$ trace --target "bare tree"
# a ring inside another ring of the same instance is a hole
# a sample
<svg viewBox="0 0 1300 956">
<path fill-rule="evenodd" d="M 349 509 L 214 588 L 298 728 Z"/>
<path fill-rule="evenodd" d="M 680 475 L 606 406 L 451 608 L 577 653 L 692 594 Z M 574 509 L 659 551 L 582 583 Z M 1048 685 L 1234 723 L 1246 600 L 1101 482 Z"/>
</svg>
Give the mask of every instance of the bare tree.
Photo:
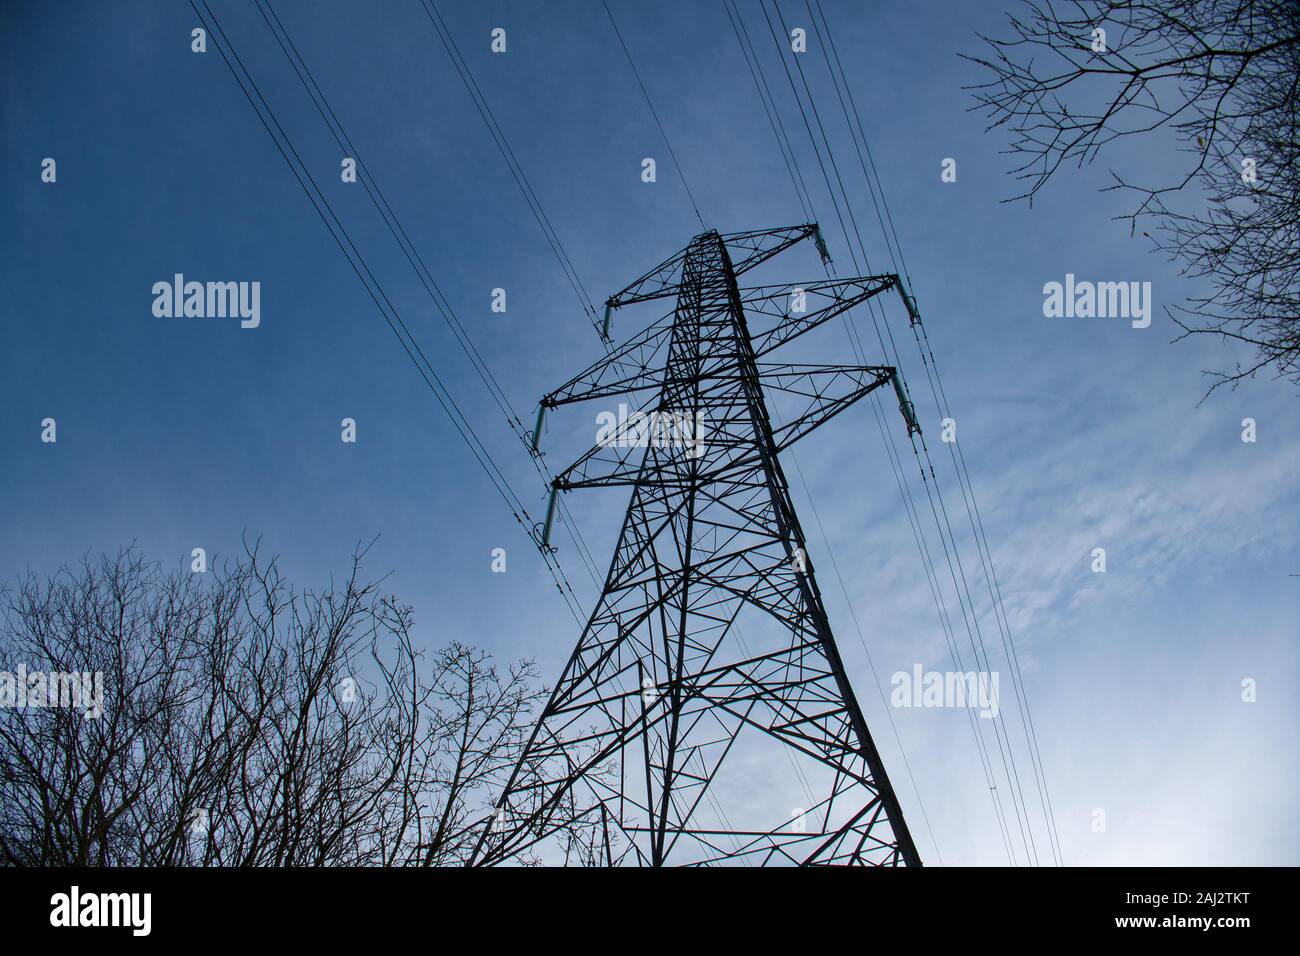
<svg viewBox="0 0 1300 956">
<path fill-rule="evenodd" d="M 1181 169 L 1167 182 L 1137 183 L 1112 170 L 1113 188 L 1133 193 L 1136 203 L 1126 218 L 1132 231 L 1149 221 L 1148 238 L 1180 264 L 1185 275 L 1209 277 L 1212 294 L 1167 311 L 1187 335 L 1206 334 L 1252 346 L 1255 359 L 1228 371 L 1211 371 L 1210 393 L 1266 370 L 1300 385 L 1300 4 L 1293 0 L 1047 0 L 1026 3 L 1024 14 L 1009 16 L 1012 34 L 1007 40 L 984 37 L 993 53 L 969 59 L 993 72 L 990 80 L 973 88 L 993 127 L 1007 126 L 1012 135 L 1009 150 L 1021 163 L 1013 172 L 1027 187 L 1016 199 L 1030 199 L 1067 163 L 1088 164 L 1123 138 L 1141 137 L 1156 149 L 1165 143 L 1187 155 Z"/>
<path fill-rule="evenodd" d="M 0 707 L 0 862 L 10 865 L 453 865 L 467 862 L 504 776 L 513 769 L 544 694 L 528 662 L 499 671 L 484 652 L 455 642 L 425 659 L 412 643 L 413 611 L 360 578 L 361 551 L 345 580 L 323 592 L 295 592 L 253 546 L 245 558 L 205 574 L 167 572 L 132 549 L 41 579 L 30 575 L 0 594 L 0 673 L 13 674 L 103 673 L 101 706 L 46 706 Z"/>
</svg>

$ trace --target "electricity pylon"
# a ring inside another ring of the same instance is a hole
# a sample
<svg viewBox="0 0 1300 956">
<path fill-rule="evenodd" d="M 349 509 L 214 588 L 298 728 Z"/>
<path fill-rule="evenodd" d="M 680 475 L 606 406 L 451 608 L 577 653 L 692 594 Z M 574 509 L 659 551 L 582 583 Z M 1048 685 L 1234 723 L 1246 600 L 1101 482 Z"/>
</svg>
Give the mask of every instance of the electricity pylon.
<svg viewBox="0 0 1300 956">
<path fill-rule="evenodd" d="M 737 278 L 808 237 L 827 259 L 817 226 L 802 226 L 725 235 L 711 231 L 607 301 L 606 331 L 614 308 L 675 297 L 675 309 L 542 400 L 533 437 L 535 449 L 545 411 L 573 403 L 623 395 L 641 399 L 637 413 L 621 416 L 589 452 L 555 478 L 541 541 L 548 546 L 556 493 L 575 488 L 629 486 L 632 496 L 602 594 L 480 839 L 473 862 L 493 865 L 521 855 L 567 861 L 579 835 L 585 862 L 600 864 L 921 864 L 836 646 L 778 453 L 877 388 L 893 383 L 908 429 L 919 429 L 905 390 L 893 367 L 783 364 L 763 361 L 780 347 L 872 297 L 897 288 L 912 315 L 915 311 L 895 274 L 742 289 Z M 773 425 L 764 392 L 794 396 L 803 412 L 784 424 Z"/>
</svg>

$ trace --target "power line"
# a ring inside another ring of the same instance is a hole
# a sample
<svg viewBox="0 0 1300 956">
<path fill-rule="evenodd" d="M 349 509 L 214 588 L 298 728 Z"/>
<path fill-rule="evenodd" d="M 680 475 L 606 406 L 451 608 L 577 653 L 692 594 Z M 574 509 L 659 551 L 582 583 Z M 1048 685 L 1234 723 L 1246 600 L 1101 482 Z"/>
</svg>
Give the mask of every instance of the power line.
<svg viewBox="0 0 1300 956">
<path fill-rule="evenodd" d="M 550 219 L 536 194 L 478 83 L 455 42 L 454 37 L 432 0 L 421 0 L 421 4 L 460 78 L 506 164 L 563 272 L 579 301 L 580 307 L 589 317 L 594 329 L 604 338 L 596 311 L 571 259 Z"/>
<path fill-rule="evenodd" d="M 935 476 L 923 435 L 913 435 L 912 440 L 914 453 L 922 470 L 923 481 L 927 466 L 934 481 L 934 495 L 938 500 L 938 508 L 930 492 L 930 484 L 926 482 L 927 496 L 930 500 L 931 510 L 940 534 L 953 585 L 956 590 L 966 624 L 977 666 L 981 663 L 980 656 L 984 651 L 983 670 L 991 671 L 977 613 L 970 594 L 970 590 L 961 558 L 942 497 L 942 492 Z M 844 201 L 845 211 L 863 257 L 863 266 L 859 266 L 847 228 L 843 230 L 855 267 L 870 271 L 870 264 L 849 196 L 834 156 L 834 151 L 800 58 L 794 55 L 794 63 L 819 132 L 826 149 L 826 156 Z M 999 725 L 994 720 L 993 729 L 1004 771 L 1013 785 L 1012 798 L 1022 841 L 1025 845 L 1026 855 L 1031 856 L 1032 833 L 1027 834 L 1021 808 L 1024 802 L 1013 752 L 1007 745 Z M 892 348 L 894 363 L 901 368 L 901 363 L 892 330 L 878 304 L 874 310 L 869 307 L 882 349 L 888 356 Z M 837 216 L 844 229 L 844 217 L 839 214 L 838 202 L 824 163 L 821 167 L 828 191 L 837 207 Z M 775 42 L 776 32 L 764 6 L 764 13 Z M 889 338 L 888 348 L 881 336 L 880 329 L 882 323 Z M 779 19 L 781 19 L 778 0 L 773 0 L 773 9 Z M 811 138 L 813 133 L 804 113 L 803 117 Z M 777 43 L 784 65 L 785 57 L 781 45 Z M 796 99 L 802 112 L 803 106 L 796 91 Z M 966 606 L 971 610 L 968 622 L 966 616 Z M 787 68 L 787 74 L 793 88 L 793 80 Z M 952 551 L 948 549 L 948 540 L 952 540 Z M 917 451 L 918 438 L 922 449 Z M 964 593 L 966 602 L 961 602 Z M 925 462 L 920 461 L 924 454 Z"/>
<path fill-rule="evenodd" d="M 1013 646 L 1009 642 L 1006 636 L 1005 615 L 1004 610 L 999 617 L 999 604 L 995 601 L 995 615 L 998 619 L 999 627 L 1004 636 L 1004 650 L 1008 650 L 1008 663 L 1012 665 L 1013 687 L 1016 691 L 1021 710 L 1022 721 L 1026 726 L 1027 741 L 1031 741 L 1030 751 L 1031 761 L 1034 767 L 1035 777 L 1039 782 L 1040 799 L 1044 799 L 1044 790 L 1041 779 L 1041 766 L 1036 744 L 1036 735 L 1033 734 L 1031 721 L 1027 721 L 1028 713 L 1025 707 L 1026 703 L 1022 691 L 1023 685 L 1019 673 L 1019 662 Z M 865 247 L 860 234 L 857 230 L 856 221 L 852 213 L 852 206 L 848 199 L 847 193 L 844 189 L 842 180 L 839 175 L 838 169 L 835 163 L 829 140 L 821 123 L 821 118 L 816 106 L 815 98 L 804 74 L 798 57 L 794 57 L 809 100 L 809 106 L 813 111 L 816 118 L 828 151 L 828 157 L 836 174 L 836 179 L 840 184 L 841 192 L 844 193 L 846 205 L 849 211 L 850 219 L 853 223 L 855 235 L 857 235 L 859 245 L 865 256 Z M 947 540 L 951 538 L 955 547 L 956 542 L 952 534 L 951 525 L 947 518 L 946 511 L 942 501 L 942 492 L 938 485 L 933 466 L 929 461 L 928 450 L 925 445 L 924 437 L 920 436 L 921 450 L 917 453 L 919 462 L 921 454 L 924 454 L 925 460 L 922 472 L 923 480 L 925 476 L 925 468 L 928 467 L 931 478 L 935 479 L 935 492 L 939 497 L 939 510 L 944 512 L 943 526 L 939 526 L 941 539 L 945 547 L 945 553 L 947 553 Z M 987 650 L 983 648 L 982 634 L 978 625 L 978 617 L 970 593 L 964 570 L 961 566 L 960 552 L 956 552 L 955 556 L 957 563 L 957 569 L 960 573 L 962 580 L 962 584 L 958 592 L 959 600 L 963 609 L 963 617 L 965 617 L 965 607 L 969 603 L 976 631 L 979 636 L 980 647 L 976 648 L 971 644 L 976 653 L 977 664 L 981 649 L 983 650 L 986 664 L 988 659 Z M 1019 819 L 1020 807 L 1025 805 L 1023 794 L 1018 781 L 1019 775 L 1015 767 L 1014 749 L 1003 750 L 1002 736 L 995 725 L 995 734 L 998 738 L 999 748 L 1003 754 L 1004 767 L 1009 757 L 1011 764 L 1010 772 L 1015 781 L 1016 788 L 1013 792 L 1013 799 L 1016 803 L 1016 808 Z M 893 228 L 892 217 L 890 217 L 886 205 L 885 216 L 881 218 L 882 229 L 885 229 L 887 216 L 889 228 L 884 234 L 892 259 L 894 252 L 894 248 L 897 244 L 897 233 Z M 958 467 L 959 483 L 962 487 L 963 499 L 967 505 L 968 515 L 972 510 L 972 503 L 967 497 L 969 489 L 969 477 L 964 468 Z M 977 547 L 980 551 L 981 564 L 984 565 L 987 551 L 987 540 L 981 529 L 981 533 L 976 538 Z M 879 180 L 877 171 L 875 188 L 872 187 L 871 179 L 868 175 L 868 185 L 872 192 L 873 203 L 876 199 L 876 193 L 879 188 Z M 802 112 L 802 105 L 797 92 L 793 88 L 793 81 L 786 66 L 787 78 L 791 80 L 792 89 L 797 103 Z M 823 176 L 826 181 L 828 190 L 834 201 L 834 190 L 831 186 L 823 164 L 822 166 Z M 866 164 L 862 160 L 862 150 L 858 149 L 859 159 L 866 175 Z M 923 350 L 922 359 L 927 365 L 927 378 L 930 374 L 930 363 L 926 362 L 926 356 Z M 930 505 L 938 524 L 938 513 L 935 509 L 933 500 Z M 835 81 L 834 71 L 830 66 L 830 57 L 828 56 L 828 68 L 831 72 L 832 80 Z M 839 85 L 836 81 L 836 90 L 843 108 L 843 98 L 839 93 Z M 1054 831 L 1054 825 L 1050 825 L 1049 830 L 1049 843 Z M 776 40 L 775 31 L 772 27 L 769 18 L 769 29 L 772 29 L 774 41 Z M 946 415 L 946 399 L 940 406 Z M 805 113 L 804 120 L 812 139 L 811 128 L 807 126 L 807 118 Z M 951 565 L 954 555 L 949 555 L 950 571 L 952 570 Z M 852 123 L 849 122 L 851 137 L 854 133 Z M 991 598 L 993 596 L 994 585 L 990 583 Z M 886 323 L 886 328 L 890 330 L 891 345 L 892 343 L 892 330 Z M 986 565 L 986 579 L 990 578 L 989 570 Z M 880 216 L 880 203 L 876 205 L 878 216 Z M 779 15 L 779 8 L 774 0 L 774 7 Z M 820 151 L 817 151 L 819 165 L 821 161 Z M 855 148 L 857 148 L 857 141 L 856 136 L 853 140 Z M 927 479 L 927 495 L 929 495 L 929 483 Z M 948 533 L 946 538 L 943 534 L 945 527 Z M 834 51 L 837 63 L 838 61 L 838 52 Z M 1024 827 L 1022 822 L 1022 840 L 1024 836 Z M 816 150 L 816 141 L 813 137 L 814 150 Z M 890 245 L 891 234 L 894 241 L 893 245 Z M 975 519 L 972 518 L 973 531 L 975 526 Z M 967 600 L 961 601 L 963 592 Z M 1045 817 L 1049 814 L 1045 804 Z M 778 54 L 782 53 L 778 42 Z M 861 128 L 861 121 L 859 115 L 859 132 Z M 1031 828 L 1030 833 L 1030 841 L 1033 842 Z M 931 379 L 931 387 L 934 388 L 934 381 Z M 1054 854 L 1058 850 L 1053 844 Z M 814 15 L 813 20 L 815 26 L 817 21 Z M 897 260 L 894 269 L 898 271 Z M 844 224 L 841 216 L 841 225 L 843 229 Z M 809 8 L 810 17 L 812 15 L 811 6 Z M 879 336 L 879 326 L 877 322 L 877 332 Z M 874 160 L 872 160 L 873 172 L 874 170 Z M 956 587 L 956 579 L 954 575 L 954 584 Z M 850 252 L 852 252 L 852 246 L 850 242 Z M 873 311 L 873 321 L 875 321 L 875 315 Z M 916 440 L 913 441 L 915 451 Z M 833 37 L 830 41 L 833 47 Z M 1005 743 L 1010 744 L 1009 738 Z M 784 66 L 784 59 L 782 55 L 782 61 Z M 895 346 L 895 355 L 897 351 Z M 882 340 L 882 348 L 884 344 Z"/>
<path fill-rule="evenodd" d="M 681 164 L 677 157 L 644 83 L 610 9 L 606 0 L 602 0 L 602 4 L 634 75 L 670 155 L 698 221 L 703 228 L 705 225 Z"/>
<path fill-rule="evenodd" d="M 906 484 L 893 441 L 892 434 L 885 427 L 878 397 L 873 395 L 873 409 L 886 451 L 908 514 L 909 523 L 926 571 L 927 585 L 930 589 L 950 648 L 954 653 L 954 661 L 959 661 L 960 655 L 957 651 L 948 624 L 947 612 L 942 605 L 942 600 L 933 571 L 931 559 L 911 497 L 911 493 Z M 737 6 L 732 24 L 742 47 L 742 53 L 746 53 L 747 63 L 752 56 L 754 65 L 750 72 L 755 78 L 756 87 L 761 99 L 771 99 L 773 113 L 769 113 L 769 120 L 780 150 L 784 153 L 788 148 L 790 155 L 790 165 L 793 171 L 792 182 L 802 202 L 807 196 L 808 210 L 812 213 L 811 196 L 798 165 L 798 161 L 788 137 L 783 137 L 783 128 L 773 117 L 779 117 L 779 108 L 763 74 L 762 67 L 752 43 L 748 36 L 748 29 Z M 816 139 L 809 124 L 788 69 L 782 58 L 782 64 L 795 97 L 796 103 L 799 107 L 819 164 L 839 220 L 847 235 L 847 229 L 844 225 L 843 217 L 835 198 Z M 1003 823 L 1003 816 L 996 793 L 996 787 L 993 783 L 991 768 L 989 767 L 983 744 L 972 718 L 972 730 L 988 782 L 996 816 L 1005 839 L 1005 827 Z M 864 352 L 846 315 L 845 326 L 851 345 L 860 361 L 865 362 Z M 887 709 L 888 716 L 905 763 L 911 776 L 910 763 L 902 746 L 892 712 Z M 870 652 L 866 648 L 865 639 L 859 629 L 859 638 L 863 645 L 878 688 L 880 688 L 879 676 L 875 672 L 870 656 Z M 928 824 L 928 817 L 924 809 L 924 803 L 912 777 L 913 785 L 917 792 L 917 799 Z M 852 611 L 852 602 L 848 595 L 846 587 L 840 581 L 845 599 Z M 816 516 L 816 505 L 809 495 L 811 505 Z M 889 350 L 884 348 L 882 339 L 882 350 L 888 356 Z M 781 52 L 779 40 L 777 41 L 778 56 Z M 1008 844 L 1008 858 L 1011 859 L 1012 855 Z M 829 540 L 825 540 L 828 550 L 830 550 Z M 804 188 L 800 196 L 800 185 Z M 937 842 L 935 852 L 939 852 Z M 768 22 L 771 30 L 771 22 L 769 17 Z M 831 556 L 834 562 L 834 556 L 832 551 Z M 732 11 L 728 10 L 729 18 Z M 829 140 L 827 146 L 829 152 Z M 816 219 L 815 215 L 810 218 Z M 879 325 L 877 331 L 879 336 Z"/>
<path fill-rule="evenodd" d="M 771 21 L 764 6 L 763 10 L 765 19 L 768 24 L 781 63 L 802 118 L 825 182 L 843 232 L 847 242 L 848 238 L 848 226 L 845 222 L 828 173 L 817 142 L 817 138 L 814 134 L 788 66 L 785 61 L 784 52 Z M 997 789 L 994 783 L 984 750 L 984 745 L 972 721 L 972 728 L 985 770 L 994 804 L 995 814 L 998 818 L 1000 827 L 1003 831 L 1005 841 L 1007 837 L 1006 831 L 1002 819 L 1003 814 L 1000 808 L 1000 802 L 997 795 Z M 873 322 L 876 326 L 877 336 L 886 355 L 890 355 L 890 349 L 885 346 L 884 340 L 880 336 L 879 321 L 876 316 L 877 310 L 869 310 L 873 317 Z M 960 654 L 955 645 L 951 643 L 951 636 L 945 624 L 945 636 L 950 640 L 950 649 L 954 654 L 954 662 L 960 667 Z M 846 320 L 846 329 L 849 334 L 850 342 L 861 357 L 861 345 L 855 341 L 851 324 Z M 945 623 L 947 616 L 942 607 L 941 593 L 936 591 L 933 595 L 939 605 L 941 623 Z M 914 535 L 918 536 L 918 543 L 924 557 L 928 551 L 924 544 L 924 537 L 918 535 L 919 525 L 913 525 Z M 938 516 L 935 512 L 936 524 L 947 553 L 946 541 L 943 537 L 943 527 L 938 522 Z M 938 582 L 933 580 L 933 576 L 929 566 L 929 558 L 925 557 L 927 568 L 927 580 L 932 581 L 932 586 Z M 965 619 L 965 604 L 961 600 L 961 593 L 960 588 L 958 592 L 959 602 L 963 610 L 963 619 Z M 894 456 L 892 450 L 892 435 L 886 446 L 891 453 L 891 462 Z M 811 91 L 807 86 L 805 76 L 805 87 L 810 98 L 810 105 L 816 110 L 811 98 Z M 829 139 L 825 137 L 823 129 L 823 136 L 829 154 L 830 146 Z M 856 263 L 856 256 L 853 252 L 852 242 L 849 242 L 849 249 Z M 1009 842 L 1007 846 L 1009 860 L 1013 859 Z M 910 500 L 910 492 L 906 492 L 904 500 Z M 859 235 L 859 245 L 861 247 L 860 234 L 856 231 L 856 224 L 853 231 Z M 828 156 L 833 165 L 834 161 L 833 153 Z M 905 490 L 905 486 L 900 482 L 900 490 Z M 952 572 L 951 563 L 951 556 L 949 554 L 950 572 Z M 953 572 L 954 586 L 956 583 L 956 574 Z M 931 502 L 932 513 L 935 509 L 933 501 Z M 851 204 L 849 209 L 850 217 L 852 214 Z M 927 482 L 927 495 L 930 494 Z M 839 179 L 837 170 L 837 181 L 843 182 Z M 911 514 L 909 509 L 909 522 L 911 519 Z M 999 736 L 999 746 L 1001 749 L 1001 742 Z M 897 356 L 897 350 L 893 349 L 894 353 Z M 796 56 L 796 63 L 798 66 L 798 60 Z M 967 626 L 969 631 L 969 620 Z"/>
<path fill-rule="evenodd" d="M 262 15 L 340 148 L 349 152 L 357 162 L 362 184 L 440 313 L 487 388 L 512 431 L 529 452 L 535 468 L 549 489 L 551 477 L 537 455 L 532 453 L 530 441 L 523 425 L 501 386 L 456 315 L 382 191 L 376 178 L 366 165 L 284 25 L 267 0 L 256 0 Z M 560 500 L 561 521 L 594 584 L 599 587 L 599 582 L 589 550 L 566 504 Z M 576 597 L 560 562 L 556 555 L 557 585 Z"/>
<path fill-rule="evenodd" d="M 987 539 L 962 449 L 957 442 L 949 442 L 949 448 L 978 550 L 1003 640 L 1004 652 L 1012 665 L 1013 689 L 1016 694 L 1051 846 L 1057 863 L 1061 863 L 1060 845 L 1045 774 L 1015 645 Z M 862 139 L 858 156 L 896 273 L 901 270 L 911 288 L 910 275 L 875 162 L 865 135 L 865 130 L 831 30 L 820 1 L 815 0 L 830 53 L 826 62 L 855 147 L 858 142 L 845 100 L 845 96 L 857 121 L 856 135 Z M 918 312 L 912 327 L 935 402 L 945 417 L 950 417 L 948 402 L 929 340 Z M 843 82 L 844 96 L 840 96 L 840 83 L 836 81 L 832 58 Z M 804 1 L 815 27 L 818 21 L 809 0 Z"/>
<path fill-rule="evenodd" d="M 469 66 L 455 41 L 454 36 L 432 0 L 421 0 L 421 4 L 460 78 L 538 224 L 578 301 L 581 309 L 589 318 L 607 354 L 611 347 L 585 287 L 569 254 L 544 208 Z M 600 586 L 599 571 L 566 502 L 561 498 L 558 503 L 561 520 L 594 584 Z M 544 479 L 549 483 L 550 477 L 527 437 L 519 434 Z"/>
<path fill-rule="evenodd" d="M 747 31 L 739 17 L 739 9 L 732 13 L 732 0 L 721 0 L 739 44 L 747 66 L 786 167 L 806 222 L 815 222 L 816 218 L 806 192 L 806 185 L 801 188 L 802 174 L 796 175 L 797 163 L 792 163 L 793 151 L 774 113 L 775 100 L 769 108 L 770 91 L 760 69 L 756 71 L 756 56 L 751 60 L 753 54 L 752 43 L 748 42 Z M 742 27 L 745 32 L 742 36 Z"/>
<path fill-rule="evenodd" d="M 190 0 L 190 5 L 206 28 L 210 19 L 213 26 L 209 31 L 223 60 L 304 193 L 365 288 L 372 301 L 463 440 L 516 520 L 532 538 L 532 521 L 526 508 L 434 369 L 334 211 L 300 156 L 206 0 L 199 0 L 208 17 Z M 581 624 L 581 618 L 574 605 L 571 586 L 567 591 L 562 572 L 547 553 L 539 546 L 546 564 L 570 611 Z"/>
<path fill-rule="evenodd" d="M 785 162 L 797 197 L 809 220 L 816 221 L 810 193 L 804 180 L 793 147 L 779 122 L 779 108 L 776 103 L 738 6 L 733 11 L 727 0 L 723 0 L 723 5 L 738 41 L 762 103 L 779 150 Z M 796 456 L 794 461 L 829 555 L 835 568 L 846 603 L 849 608 L 877 688 L 884 700 L 882 687 L 853 606 L 828 538 L 825 534 L 816 506 Z M 934 834 L 891 710 L 886 703 L 885 711 L 936 852 L 942 862 L 941 852 Z M 873 410 L 901 495 L 905 489 L 901 471 L 897 465 L 897 456 L 883 422 L 878 396 L 872 395 Z M 928 554 L 913 513 L 909 492 L 903 497 L 909 520 L 927 571 L 927 582 L 931 582 Z M 857 357 L 865 364 L 862 348 L 855 346 Z M 850 343 L 855 344 L 850 325 L 849 330 Z M 946 616 L 941 612 L 941 624 Z"/>
<path fill-rule="evenodd" d="M 255 4 L 340 149 L 356 161 L 360 182 L 422 284 L 444 321 L 463 350 L 509 425 L 519 437 L 523 438 L 524 427 L 504 392 L 446 298 L 384 194 L 377 179 L 369 168 L 325 96 L 310 68 L 268 0 L 255 0 Z"/>
<path fill-rule="evenodd" d="M 916 517 L 912 527 L 927 570 L 927 578 L 940 613 L 940 619 L 956 668 L 963 670 L 954 634 L 948 624 L 948 615 L 937 576 L 933 570 L 928 548 L 919 521 L 919 514 L 914 511 L 910 489 L 902 478 L 901 460 L 894 445 L 892 433 L 884 427 L 878 399 L 875 406 L 883 441 L 892 464 L 897 459 L 896 480 L 900 481 L 900 489 L 909 508 L 909 519 Z M 784 50 L 765 8 L 763 13 L 792 93 L 801 116 L 839 222 L 856 265 L 856 257 L 849 242 L 848 232 L 816 139 L 784 58 Z M 968 717 L 989 788 L 997 820 L 1006 845 L 1009 863 L 1015 861 L 994 776 L 982 737 L 974 720 L 968 712 Z M 844 326 L 852 348 L 859 361 L 865 363 L 865 351 L 856 336 L 855 330 L 846 313 Z M 883 354 L 890 354 L 881 337 L 876 311 L 871 309 L 869 304 L 869 313 L 872 317 Z"/>
<path fill-rule="evenodd" d="M 534 466 L 549 489 L 550 476 L 531 450 L 531 445 L 525 429 L 499 382 L 484 359 L 432 275 L 427 264 L 384 195 L 377 178 L 369 168 L 338 117 L 287 29 L 268 0 L 256 0 L 258 9 L 339 147 L 354 158 L 359 169 L 361 183 L 437 309 L 481 379 L 514 434 L 530 453 Z M 562 522 L 594 583 L 599 586 L 589 551 L 565 503 L 561 502 Z M 572 588 L 557 557 L 555 561 L 560 581 L 572 595 Z"/>
</svg>

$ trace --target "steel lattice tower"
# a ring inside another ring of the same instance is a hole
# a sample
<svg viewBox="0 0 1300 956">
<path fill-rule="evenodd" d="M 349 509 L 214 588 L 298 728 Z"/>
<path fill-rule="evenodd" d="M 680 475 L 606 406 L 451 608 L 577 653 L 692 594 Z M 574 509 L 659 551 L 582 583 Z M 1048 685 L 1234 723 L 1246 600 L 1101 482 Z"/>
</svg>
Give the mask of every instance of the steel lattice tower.
<svg viewBox="0 0 1300 956">
<path fill-rule="evenodd" d="M 555 478 L 543 538 L 548 543 L 556 492 L 577 488 L 630 486 L 631 498 L 603 592 L 475 851 L 475 863 L 493 865 L 523 853 L 543 854 L 582 831 L 590 863 L 651 865 L 724 863 L 920 865 L 919 857 L 839 656 L 778 453 L 877 388 L 892 383 L 909 428 L 918 428 L 901 382 L 892 367 L 783 364 L 763 361 L 781 346 L 874 296 L 896 288 L 913 311 L 897 275 L 881 275 L 802 284 L 740 288 L 738 277 L 807 237 L 827 256 L 815 224 L 727 235 L 711 231 L 607 301 L 606 329 L 611 309 L 655 299 L 676 298 L 673 311 L 541 400 L 534 446 L 547 409 L 598 398 L 633 395 L 649 418 L 624 426 Z M 804 413 L 774 426 L 764 390 L 796 397 Z"/>
</svg>

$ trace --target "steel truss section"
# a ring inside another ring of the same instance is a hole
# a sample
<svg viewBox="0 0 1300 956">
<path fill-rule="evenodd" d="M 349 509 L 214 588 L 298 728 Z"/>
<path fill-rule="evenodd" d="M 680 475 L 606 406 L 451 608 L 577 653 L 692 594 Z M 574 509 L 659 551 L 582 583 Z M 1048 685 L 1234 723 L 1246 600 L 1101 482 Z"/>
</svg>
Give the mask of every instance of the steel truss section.
<svg viewBox="0 0 1300 956">
<path fill-rule="evenodd" d="M 919 857 L 839 655 L 779 457 L 780 452 L 877 388 L 897 382 L 893 367 L 783 364 L 758 360 L 859 303 L 899 286 L 896 276 L 873 276 L 786 286 L 739 287 L 738 276 L 818 232 L 815 224 L 727 235 L 711 231 L 610 299 L 611 308 L 673 296 L 675 309 L 542 400 L 543 409 L 614 395 L 639 395 L 642 429 L 623 428 L 556 477 L 556 490 L 625 484 L 632 494 L 602 594 L 477 845 L 474 863 L 489 866 L 527 855 L 551 862 L 568 859 L 607 865 L 797 864 L 920 865 Z M 803 412 L 775 427 L 766 400 L 777 392 L 800 401 Z"/>
</svg>

